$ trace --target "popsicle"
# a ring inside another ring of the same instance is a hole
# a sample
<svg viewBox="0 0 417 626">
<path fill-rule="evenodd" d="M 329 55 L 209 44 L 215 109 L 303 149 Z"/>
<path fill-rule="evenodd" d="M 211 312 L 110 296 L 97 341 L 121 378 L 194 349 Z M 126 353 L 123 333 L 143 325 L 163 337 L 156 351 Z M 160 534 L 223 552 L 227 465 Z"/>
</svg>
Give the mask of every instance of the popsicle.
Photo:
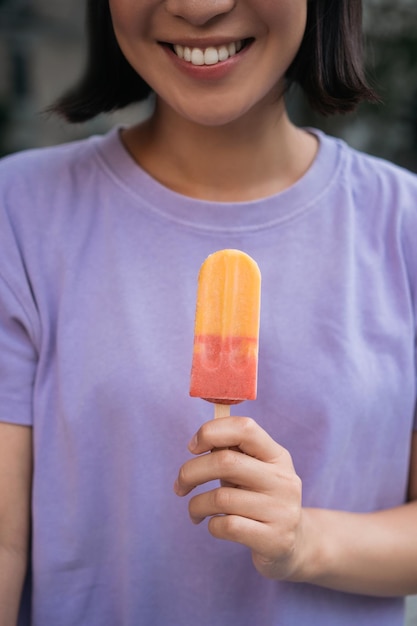
<svg viewBox="0 0 417 626">
<path fill-rule="evenodd" d="M 191 373 L 190 396 L 199 397 L 215 404 L 215 417 L 230 415 L 230 405 L 239 403 L 247 399 L 255 399 L 257 391 L 258 347 L 260 311 L 260 293 L 261 275 L 257 264 L 250 256 L 240 250 L 227 249 L 214 252 L 204 261 L 199 272 L 195 320 L 193 356 Z"/>
</svg>

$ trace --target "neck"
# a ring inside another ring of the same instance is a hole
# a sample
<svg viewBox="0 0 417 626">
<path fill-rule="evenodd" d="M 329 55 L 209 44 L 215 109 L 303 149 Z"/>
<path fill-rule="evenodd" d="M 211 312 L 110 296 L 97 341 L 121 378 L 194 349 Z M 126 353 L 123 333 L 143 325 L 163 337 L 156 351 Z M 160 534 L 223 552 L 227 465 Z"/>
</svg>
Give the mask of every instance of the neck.
<svg viewBox="0 0 417 626">
<path fill-rule="evenodd" d="M 164 185 L 179 193 L 192 197 L 214 201 L 248 201 L 275 194 L 289 187 L 304 174 L 313 161 L 317 147 L 315 138 L 290 122 L 283 104 L 275 103 L 266 111 L 259 112 L 255 111 L 229 124 L 220 126 L 207 126 L 196 124 L 177 115 L 172 109 L 159 102 L 153 114 L 146 122 L 124 132 L 123 138 L 126 146 L 138 163 L 152 176 Z"/>
</svg>

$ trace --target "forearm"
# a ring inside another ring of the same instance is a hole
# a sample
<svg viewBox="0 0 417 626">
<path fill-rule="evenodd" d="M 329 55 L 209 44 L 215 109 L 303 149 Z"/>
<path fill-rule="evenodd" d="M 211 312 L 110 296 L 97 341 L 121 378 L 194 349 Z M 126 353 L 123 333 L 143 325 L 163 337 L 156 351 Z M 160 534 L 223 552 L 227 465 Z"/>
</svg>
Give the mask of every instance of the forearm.
<svg viewBox="0 0 417 626">
<path fill-rule="evenodd" d="M 305 581 L 341 591 L 380 596 L 400 596 L 417 593 L 417 501 L 397 508 L 368 514 L 359 514 L 317 509 L 305 509 L 302 535 L 305 546 L 303 559 L 294 580 Z"/>
<path fill-rule="evenodd" d="M 16 626 L 21 595 L 27 566 L 29 546 L 30 528 L 31 476 L 32 472 L 32 432 L 31 428 L 4 423 L 0 423 L 0 626 Z"/>
<path fill-rule="evenodd" d="M 16 626 L 19 609 L 20 600 L 27 566 L 27 554 L 23 551 L 19 551 L 8 546 L 2 546 L 0 543 L 0 626 Z"/>
</svg>

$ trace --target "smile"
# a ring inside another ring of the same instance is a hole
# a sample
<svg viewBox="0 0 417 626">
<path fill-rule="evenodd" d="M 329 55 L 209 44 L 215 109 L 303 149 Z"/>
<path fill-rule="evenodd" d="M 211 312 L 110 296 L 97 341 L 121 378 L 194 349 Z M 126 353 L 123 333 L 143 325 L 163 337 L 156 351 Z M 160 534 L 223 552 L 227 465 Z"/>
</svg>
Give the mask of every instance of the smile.
<svg viewBox="0 0 417 626">
<path fill-rule="evenodd" d="M 172 49 L 179 58 L 195 66 L 214 65 L 225 61 L 239 52 L 244 48 L 248 40 L 239 40 L 225 45 L 221 45 L 217 47 L 211 46 L 204 49 L 193 47 L 193 48 L 176 44 L 172 46 Z"/>
</svg>

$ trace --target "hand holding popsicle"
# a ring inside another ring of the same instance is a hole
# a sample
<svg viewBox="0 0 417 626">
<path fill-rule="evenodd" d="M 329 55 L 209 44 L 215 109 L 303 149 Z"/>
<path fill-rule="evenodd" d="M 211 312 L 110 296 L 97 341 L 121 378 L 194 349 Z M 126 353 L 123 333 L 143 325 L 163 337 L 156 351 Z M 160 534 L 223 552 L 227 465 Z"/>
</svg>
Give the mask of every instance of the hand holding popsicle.
<svg viewBox="0 0 417 626">
<path fill-rule="evenodd" d="M 190 446 L 190 451 L 197 456 L 182 466 L 175 488 L 178 495 L 186 495 L 197 486 L 216 479 L 220 480 L 221 486 L 193 497 L 189 504 L 190 515 L 195 524 L 210 516 L 209 530 L 216 537 L 241 543 L 252 549 L 254 564 L 264 575 L 276 578 L 287 578 L 296 568 L 296 546 L 300 538 L 301 504 L 301 485 L 293 467 L 290 455 L 250 418 L 230 417 L 230 405 L 256 398 L 261 276 L 257 264 L 246 254 L 237 250 L 221 250 L 209 256 L 203 264 L 199 274 L 190 394 L 215 403 L 215 417 L 224 419 L 212 420 L 201 427 Z"/>
<path fill-rule="evenodd" d="M 175 488 L 177 495 L 185 496 L 198 486 L 216 479 L 221 480 L 221 485 L 191 498 L 189 504 L 189 514 L 194 523 L 199 523 L 209 517 L 208 528 L 211 534 L 217 538 L 237 542 L 247 546 L 252 552 L 253 561 L 258 571 L 267 577 L 279 579 L 298 578 L 303 568 L 304 553 L 303 528 L 303 512 L 301 506 L 301 482 L 296 474 L 289 453 L 269 436 L 253 419 L 242 417 L 228 417 L 206 422 L 199 430 L 188 447 L 195 456 L 180 468 Z"/>
</svg>

